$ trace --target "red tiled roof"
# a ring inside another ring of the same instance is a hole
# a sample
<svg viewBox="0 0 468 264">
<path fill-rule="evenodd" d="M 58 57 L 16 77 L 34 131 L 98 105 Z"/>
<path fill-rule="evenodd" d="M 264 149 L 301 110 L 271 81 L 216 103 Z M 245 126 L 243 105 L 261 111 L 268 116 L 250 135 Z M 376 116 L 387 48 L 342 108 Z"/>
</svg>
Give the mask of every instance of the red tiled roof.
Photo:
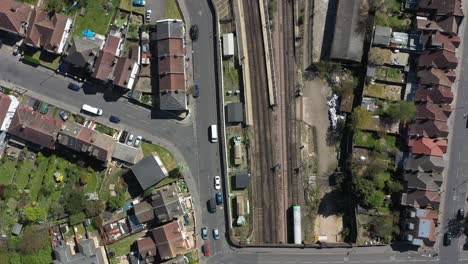
<svg viewBox="0 0 468 264">
<path fill-rule="evenodd" d="M 114 56 L 117 55 L 117 50 L 121 41 L 121 38 L 118 37 L 113 35 L 109 35 L 106 40 L 106 42 L 103 48 L 104 51 L 113 54 Z"/>
<path fill-rule="evenodd" d="M 184 75 L 182 74 L 170 74 L 166 75 L 160 75 L 159 80 L 159 89 L 161 92 L 164 91 L 185 91 L 185 82 Z"/>
<path fill-rule="evenodd" d="M 155 257 L 157 252 L 156 245 L 151 237 L 144 237 L 144 238 L 137 240 L 137 245 L 138 251 L 143 259 L 145 259 L 149 257 Z"/>
<path fill-rule="evenodd" d="M 186 242 L 183 236 L 182 231 L 182 226 L 179 221 L 174 221 L 159 227 L 152 229 L 151 233 L 156 244 L 160 256 L 162 260 L 173 258 L 178 254 L 182 254 L 186 253 L 189 247 Z"/>
<path fill-rule="evenodd" d="M 58 132 L 62 129 L 64 122 L 46 115 L 43 115 L 26 107 L 21 107 L 17 109 L 10 125 L 8 132 L 13 135 L 50 149 L 55 149 L 55 144 Z"/>
<path fill-rule="evenodd" d="M 447 50 L 440 50 L 434 51 L 430 50 L 424 50 L 420 56 L 419 55 L 418 64 L 419 67 L 433 67 L 441 69 L 455 69 L 458 63 L 458 59 L 456 58 L 455 53 Z"/>
<path fill-rule="evenodd" d="M 157 56 L 170 55 L 168 54 L 174 55 L 174 54 L 178 55 L 183 56 L 184 52 L 183 43 L 183 39 L 176 38 L 173 38 L 169 39 L 159 40 L 157 43 Z"/>
<path fill-rule="evenodd" d="M 184 73 L 184 58 L 181 56 L 174 55 L 170 55 L 166 57 L 159 57 L 158 60 L 158 70 L 159 74 L 178 73 Z"/>
<path fill-rule="evenodd" d="M 0 93 L 0 128 L 1 128 L 4 121 L 10 105 L 11 101 L 10 97 L 7 95 Z"/>
<path fill-rule="evenodd" d="M 414 123 L 409 126 L 409 134 L 415 136 L 433 137 L 437 137 L 446 138 L 448 135 L 449 129 L 446 121 L 431 120 L 421 119 L 417 119 Z"/>
<path fill-rule="evenodd" d="M 426 49 L 429 48 L 437 48 L 444 49 L 451 52 L 455 52 L 456 48 L 458 48 L 458 47 L 460 43 L 460 37 L 456 36 L 450 34 L 442 33 L 439 31 L 435 31 L 435 33 L 433 32 L 426 32 L 423 36 L 423 43 L 425 43 Z"/>
<path fill-rule="evenodd" d="M 455 79 L 455 75 L 456 75 L 455 71 L 448 70 L 444 70 L 433 68 L 429 68 L 431 69 L 422 69 L 418 70 L 417 75 L 419 79 L 419 83 L 423 85 L 439 85 L 447 87 L 451 87 Z"/>
<path fill-rule="evenodd" d="M 426 87 L 422 85 L 420 85 L 420 86 L 416 91 L 415 96 L 415 100 L 418 101 L 424 101 L 436 103 L 441 103 L 450 104 L 453 100 L 454 95 L 453 94 L 449 88 L 442 86 L 430 87 Z"/>
<path fill-rule="evenodd" d="M 440 16 L 463 16 L 463 13 L 461 7 L 461 0 L 419 0 L 418 5 L 419 9 L 423 9 L 430 10 L 433 15 Z"/>
<path fill-rule="evenodd" d="M 28 18 L 32 8 L 26 4 L 20 3 L 10 0 L 1 0 L 0 7 L 0 29 L 11 32 L 17 34 L 22 35 L 24 34 L 22 24 L 28 22 Z"/>
<path fill-rule="evenodd" d="M 428 102 L 426 103 L 416 105 L 416 118 L 421 119 L 427 119 L 443 121 L 447 121 L 447 120 L 450 115 L 452 110 L 451 109 L 450 105 L 444 104 L 436 104 Z"/>
<path fill-rule="evenodd" d="M 36 47 L 40 47 L 45 49 L 51 51 L 57 52 L 59 46 L 63 35 L 68 18 L 66 16 L 56 13 L 51 17 L 47 12 L 37 9 L 33 10 L 28 27 L 27 37 L 25 39 L 25 43 Z"/>
<path fill-rule="evenodd" d="M 423 154 L 433 156 L 441 157 L 446 153 L 448 145 L 447 140 L 441 139 L 434 139 L 426 137 L 421 137 L 423 138 L 410 138 L 409 141 L 408 146 L 412 148 L 412 153 L 415 154 Z"/>
<path fill-rule="evenodd" d="M 116 85 L 126 88 L 128 84 L 134 65 L 136 61 L 132 59 L 124 58 L 119 58 L 115 68 L 113 84 Z"/>
<path fill-rule="evenodd" d="M 424 208 L 428 207 L 431 208 L 438 209 L 440 204 L 440 196 L 439 192 L 435 191 L 430 191 L 416 190 L 414 191 L 409 191 L 403 195 L 406 196 L 406 197 L 405 201 L 407 206 L 408 205 L 417 208 Z"/>
<path fill-rule="evenodd" d="M 98 55 L 98 59 L 97 59 L 95 64 L 95 68 L 92 74 L 92 77 L 105 81 L 106 81 L 111 78 L 111 74 L 113 69 L 115 56 L 112 53 L 101 50 Z"/>
</svg>

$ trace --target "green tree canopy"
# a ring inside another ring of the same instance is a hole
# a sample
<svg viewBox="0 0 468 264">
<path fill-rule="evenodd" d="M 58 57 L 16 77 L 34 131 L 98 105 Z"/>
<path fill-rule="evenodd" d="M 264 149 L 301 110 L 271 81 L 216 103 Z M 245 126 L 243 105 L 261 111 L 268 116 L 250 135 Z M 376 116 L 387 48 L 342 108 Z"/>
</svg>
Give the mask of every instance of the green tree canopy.
<svg viewBox="0 0 468 264">
<path fill-rule="evenodd" d="M 61 11 L 63 9 L 64 5 L 64 1 L 62 0 L 47 0 L 45 4 L 44 6 L 43 4 L 43 9 L 47 12 L 51 14 L 57 13 Z"/>
<path fill-rule="evenodd" d="M 82 192 L 76 190 L 72 190 L 68 196 L 66 198 L 64 206 L 66 211 L 71 214 L 77 214 L 83 211 L 85 204 L 85 198 Z"/>
<path fill-rule="evenodd" d="M 109 201 L 108 202 L 108 207 L 113 210 L 116 210 L 120 208 L 125 205 L 125 195 L 123 194 L 118 194 L 120 195 L 110 197 Z"/>
<path fill-rule="evenodd" d="M 351 115 L 351 124 L 353 129 L 363 128 L 368 126 L 370 124 L 372 116 L 371 112 L 370 112 L 365 109 L 360 107 L 355 107 Z"/>
<path fill-rule="evenodd" d="M 85 211 L 87 216 L 90 217 L 99 215 L 105 208 L 105 203 L 100 200 L 96 200 L 98 201 L 87 201 Z"/>
<path fill-rule="evenodd" d="M 397 121 L 406 122 L 404 123 L 411 121 L 415 118 L 416 114 L 416 107 L 414 103 L 406 101 L 399 101 L 389 105 L 387 109 L 385 110 L 385 114 L 388 116 L 392 119 Z"/>
<path fill-rule="evenodd" d="M 370 227 L 369 229 L 371 232 L 373 236 L 378 237 L 383 239 L 385 243 L 391 243 L 393 234 L 397 234 L 399 233 L 399 229 L 395 222 L 396 217 L 392 215 L 382 215 L 380 216 L 375 216 L 370 223 Z"/>
<path fill-rule="evenodd" d="M 44 221 L 45 220 L 47 216 L 47 211 L 42 207 L 39 206 L 35 207 L 30 207 L 26 208 L 23 212 L 23 216 L 26 221 L 30 223 L 36 223 L 40 221 Z"/>
<path fill-rule="evenodd" d="M 17 249 L 22 253 L 27 254 L 31 254 L 36 253 L 50 245 L 49 244 L 49 239 L 47 230 L 48 229 L 40 226 L 29 226 L 25 228 L 25 229 L 21 239 L 17 245 Z"/>
</svg>

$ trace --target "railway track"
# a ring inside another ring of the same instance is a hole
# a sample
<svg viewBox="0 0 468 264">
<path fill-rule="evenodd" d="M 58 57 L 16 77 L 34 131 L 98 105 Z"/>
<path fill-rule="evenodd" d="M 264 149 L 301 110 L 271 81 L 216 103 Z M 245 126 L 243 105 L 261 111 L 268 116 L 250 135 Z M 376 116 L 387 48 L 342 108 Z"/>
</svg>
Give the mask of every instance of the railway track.
<svg viewBox="0 0 468 264">
<path fill-rule="evenodd" d="M 247 28 L 248 57 L 249 55 L 253 106 L 253 129 L 254 133 L 253 140 L 252 170 L 254 179 L 253 189 L 254 221 L 254 239 L 257 244 L 270 243 L 278 243 L 278 235 L 284 227 L 278 224 L 279 204 L 278 197 L 276 193 L 278 182 L 277 178 L 272 170 L 274 153 L 273 139 L 275 138 L 274 131 L 272 128 L 273 120 L 273 114 L 269 105 L 269 101 L 264 48 L 262 36 L 262 28 L 259 11 L 259 4 L 258 0 L 243 0 L 243 4 Z"/>
</svg>

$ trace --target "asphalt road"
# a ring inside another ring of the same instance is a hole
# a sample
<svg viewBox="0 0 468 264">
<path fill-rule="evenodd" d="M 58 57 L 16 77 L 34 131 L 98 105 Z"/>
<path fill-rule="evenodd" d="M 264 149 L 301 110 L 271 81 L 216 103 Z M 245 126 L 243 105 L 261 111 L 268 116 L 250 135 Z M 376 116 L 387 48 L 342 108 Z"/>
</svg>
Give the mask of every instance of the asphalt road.
<svg viewBox="0 0 468 264">
<path fill-rule="evenodd" d="M 468 68 L 468 58 L 461 55 L 467 52 L 463 49 L 468 40 L 468 29 L 464 21 L 458 33 L 462 39 L 462 44 L 458 51 L 459 63 L 458 68 L 460 69 L 458 75 L 456 94 L 456 103 L 452 105 L 453 110 L 451 118 L 452 127 L 451 132 L 451 136 L 449 139 L 449 155 L 448 172 L 445 181 L 445 191 L 443 194 L 444 199 L 443 204 L 443 228 L 440 233 L 440 248 L 439 250 L 441 259 L 440 263 L 449 264 L 459 263 L 456 261 L 463 249 L 463 244 L 466 243 L 466 238 L 463 234 L 460 238 L 454 238 L 450 246 L 444 246 L 442 242 L 443 234 L 450 229 L 450 220 L 454 219 L 458 210 L 466 207 L 466 185 L 468 181 L 468 147 L 465 143 L 468 137 L 467 119 L 468 107 L 468 75 L 465 75 Z M 463 13 L 467 14 L 467 9 L 465 5 Z"/>
</svg>

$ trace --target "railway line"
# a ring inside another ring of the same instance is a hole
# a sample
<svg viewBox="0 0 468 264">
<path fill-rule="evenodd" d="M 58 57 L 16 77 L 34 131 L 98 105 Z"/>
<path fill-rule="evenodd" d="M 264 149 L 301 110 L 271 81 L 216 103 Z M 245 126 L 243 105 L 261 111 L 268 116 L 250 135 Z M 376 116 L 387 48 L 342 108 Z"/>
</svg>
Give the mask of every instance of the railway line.
<svg viewBox="0 0 468 264">
<path fill-rule="evenodd" d="M 280 242 L 284 228 L 283 224 L 278 223 L 282 213 L 279 207 L 281 202 L 276 190 L 281 183 L 279 179 L 272 168 L 275 166 L 275 151 L 274 142 L 276 137 L 275 132 L 272 128 L 274 124 L 274 115 L 270 105 L 266 71 L 266 64 L 263 40 L 262 35 L 262 26 L 260 16 L 258 0 L 243 0 L 244 11 L 246 22 L 248 53 L 250 64 L 250 81 L 252 93 L 253 109 L 253 157 L 252 164 L 253 184 L 254 228 L 254 239 L 256 244 L 275 244 Z"/>
</svg>

